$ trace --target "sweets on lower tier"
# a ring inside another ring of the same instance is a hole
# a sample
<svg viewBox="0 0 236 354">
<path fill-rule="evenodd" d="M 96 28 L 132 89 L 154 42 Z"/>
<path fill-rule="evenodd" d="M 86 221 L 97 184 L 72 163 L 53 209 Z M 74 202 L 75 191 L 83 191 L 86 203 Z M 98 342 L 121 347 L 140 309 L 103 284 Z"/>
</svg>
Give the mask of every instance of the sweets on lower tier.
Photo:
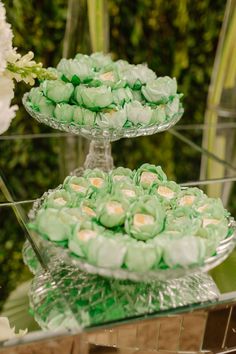
<svg viewBox="0 0 236 354">
<path fill-rule="evenodd" d="M 215 254 L 216 249 L 219 244 L 230 232 L 228 225 L 228 218 L 229 214 L 224 208 L 220 199 L 208 198 L 199 188 L 182 188 L 173 181 L 169 181 L 160 166 L 145 164 L 135 171 L 125 168 L 119 167 L 107 173 L 97 169 L 91 170 L 85 170 L 81 177 L 73 176 L 68 176 L 61 187 L 48 195 L 45 199 L 35 219 L 28 225 L 43 237 L 63 247 L 68 247 L 72 254 L 95 266 L 116 269 L 120 268 L 138 272 L 144 272 L 150 270 L 201 265 L 205 259 Z"/>
<path fill-rule="evenodd" d="M 27 104 L 33 111 L 41 113 L 57 121 L 78 126 L 96 126 L 102 128 L 111 128 L 116 129 L 154 125 L 162 124 L 170 121 L 183 114 L 183 110 L 181 99 L 183 95 L 177 93 L 177 83 L 175 78 L 166 77 L 159 77 L 150 69 L 145 64 L 132 65 L 123 60 L 113 61 L 109 55 L 104 55 L 100 53 L 95 53 L 90 56 L 79 54 L 73 59 L 61 59 L 57 67 L 53 72 L 58 80 L 46 80 L 41 83 L 39 87 L 31 89 L 28 99 Z"/>
</svg>

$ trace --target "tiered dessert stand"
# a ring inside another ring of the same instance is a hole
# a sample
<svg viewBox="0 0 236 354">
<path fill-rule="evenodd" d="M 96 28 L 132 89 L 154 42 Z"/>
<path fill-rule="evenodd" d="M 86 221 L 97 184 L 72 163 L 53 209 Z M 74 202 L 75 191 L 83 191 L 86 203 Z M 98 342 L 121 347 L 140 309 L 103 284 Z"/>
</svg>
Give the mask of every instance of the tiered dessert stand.
<svg viewBox="0 0 236 354">
<path fill-rule="evenodd" d="M 179 269 L 166 269 L 141 273 L 131 272 L 127 270 L 115 270 L 93 266 L 71 256 L 67 250 L 58 247 L 43 239 L 36 233 L 30 231 L 30 238 L 39 257 L 40 263 L 36 257 L 29 242 L 25 244 L 23 252 L 25 261 L 35 275 L 31 288 L 30 297 L 30 304 L 35 317 L 42 328 L 47 329 L 61 328 L 75 329 L 81 327 L 85 327 L 117 321 L 124 321 L 128 318 L 150 314 L 165 310 L 217 299 L 219 294 L 216 286 L 212 279 L 206 272 L 222 262 L 234 248 L 235 244 L 234 221 L 229 220 L 229 226 L 231 230 L 230 236 L 221 242 L 214 256 L 206 260 L 201 267 L 197 266 Z M 135 137 L 154 134 L 168 129 L 176 124 L 182 115 L 183 111 L 179 111 L 171 120 L 164 123 L 136 128 L 109 129 L 87 126 L 76 126 L 71 123 L 63 123 L 32 110 L 27 103 L 28 94 L 25 94 L 23 101 L 25 107 L 29 114 L 40 122 L 60 130 L 83 136 L 91 140 L 89 152 L 83 168 L 99 168 L 105 171 L 113 169 L 113 162 L 110 143 L 124 137 Z M 53 191 L 48 191 L 42 198 L 36 201 L 29 215 L 30 219 L 34 219 L 45 197 Z M 74 174 L 80 175 L 83 169 L 79 168 Z"/>
</svg>

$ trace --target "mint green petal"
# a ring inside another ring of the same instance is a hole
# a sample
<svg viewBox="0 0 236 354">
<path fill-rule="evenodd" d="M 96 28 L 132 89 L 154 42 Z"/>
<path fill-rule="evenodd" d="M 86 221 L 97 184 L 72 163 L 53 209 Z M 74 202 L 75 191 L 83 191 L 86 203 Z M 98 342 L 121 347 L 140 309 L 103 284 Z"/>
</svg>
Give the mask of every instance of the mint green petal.
<svg viewBox="0 0 236 354">
<path fill-rule="evenodd" d="M 70 105 L 66 103 L 60 103 L 56 105 L 54 112 L 54 116 L 57 120 L 67 122 L 71 122 L 73 118 L 75 107 L 76 109 L 76 106 Z"/>
</svg>

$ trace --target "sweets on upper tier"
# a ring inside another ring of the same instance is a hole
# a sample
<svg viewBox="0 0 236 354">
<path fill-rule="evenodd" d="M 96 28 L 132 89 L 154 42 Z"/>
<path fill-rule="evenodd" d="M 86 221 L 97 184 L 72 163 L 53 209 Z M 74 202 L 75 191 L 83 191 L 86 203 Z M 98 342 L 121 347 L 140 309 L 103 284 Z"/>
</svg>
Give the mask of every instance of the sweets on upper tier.
<svg viewBox="0 0 236 354">
<path fill-rule="evenodd" d="M 44 238 L 69 248 L 70 252 L 91 264 L 102 267 L 127 269 L 131 271 L 142 272 L 152 269 L 186 267 L 193 265 L 201 265 L 205 259 L 213 255 L 221 240 L 228 236 L 228 219 L 229 214 L 224 208 L 220 199 L 208 198 L 199 188 L 182 188 L 173 181 L 168 181 L 166 175 L 160 166 L 145 164 L 135 171 L 125 168 L 119 167 L 107 173 L 97 169 L 91 170 L 85 170 L 81 177 L 68 176 L 61 187 L 48 195 L 45 199 L 35 219 L 29 226 L 35 230 Z"/>
<path fill-rule="evenodd" d="M 100 53 L 95 53 L 90 56 L 81 54 L 77 54 L 74 59 L 61 59 L 56 69 L 53 69 L 53 73 L 57 76 L 57 80 L 46 80 L 42 82 L 39 87 L 33 88 L 30 91 L 27 103 L 33 110 L 60 122 L 67 123 L 74 125 L 97 126 L 103 128 L 112 128 L 116 129 L 154 125 L 169 122 L 178 116 L 183 114 L 181 99 L 183 95 L 178 93 L 176 79 L 167 76 L 163 77 L 159 77 L 149 68 L 145 64 L 132 65 L 123 60 L 113 61 L 109 55 L 104 55 Z"/>
</svg>

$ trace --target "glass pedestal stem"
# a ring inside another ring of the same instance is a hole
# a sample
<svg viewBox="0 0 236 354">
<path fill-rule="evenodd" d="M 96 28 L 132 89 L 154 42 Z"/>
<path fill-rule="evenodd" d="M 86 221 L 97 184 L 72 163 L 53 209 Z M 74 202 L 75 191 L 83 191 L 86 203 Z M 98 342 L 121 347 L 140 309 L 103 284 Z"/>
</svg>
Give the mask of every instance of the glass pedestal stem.
<svg viewBox="0 0 236 354">
<path fill-rule="evenodd" d="M 111 170 L 114 167 L 113 160 L 111 153 L 111 145 L 109 141 L 105 140 L 99 140 L 101 139 L 97 140 L 92 140 L 90 143 L 89 152 L 87 156 L 84 164 L 84 168 L 87 169 L 91 169 L 98 168 L 106 172 Z"/>
</svg>

